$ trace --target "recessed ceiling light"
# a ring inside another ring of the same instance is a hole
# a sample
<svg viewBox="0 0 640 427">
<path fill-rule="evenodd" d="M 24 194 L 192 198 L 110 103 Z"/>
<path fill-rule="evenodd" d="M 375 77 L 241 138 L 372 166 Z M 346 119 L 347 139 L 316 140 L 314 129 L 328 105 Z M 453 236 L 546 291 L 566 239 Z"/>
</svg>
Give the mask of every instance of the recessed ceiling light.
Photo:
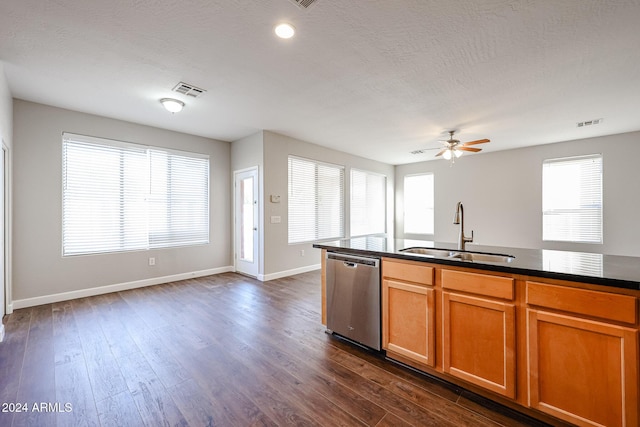
<svg viewBox="0 0 640 427">
<path fill-rule="evenodd" d="M 184 102 L 174 99 L 168 98 L 164 98 L 160 100 L 160 101 L 166 110 L 172 113 L 180 112 L 184 107 L 185 106 Z"/>
<path fill-rule="evenodd" d="M 281 38 L 286 39 L 288 39 L 294 36 L 295 32 L 295 28 L 293 25 L 286 23 L 281 23 L 276 26 L 274 30 L 276 35 Z"/>
</svg>

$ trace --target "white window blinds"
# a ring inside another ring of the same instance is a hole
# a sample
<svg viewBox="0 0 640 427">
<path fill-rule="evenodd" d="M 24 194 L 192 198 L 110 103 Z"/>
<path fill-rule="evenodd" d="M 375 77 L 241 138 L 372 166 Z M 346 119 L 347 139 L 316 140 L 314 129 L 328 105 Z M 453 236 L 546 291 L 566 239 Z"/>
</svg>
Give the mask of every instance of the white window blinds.
<svg viewBox="0 0 640 427">
<path fill-rule="evenodd" d="M 564 241 L 594 243 L 602 243 L 602 155 L 597 155 L 547 160 L 543 162 L 543 241 Z"/>
<path fill-rule="evenodd" d="M 65 133 L 63 137 L 63 256 L 113 252 L 209 243 L 209 156 L 174 151 L 103 139 Z"/>
<path fill-rule="evenodd" d="M 409 175 L 404 177 L 404 232 L 415 234 L 434 234 L 434 177 L 432 173 L 427 174 Z"/>
<path fill-rule="evenodd" d="M 354 169 L 351 169 L 351 176 L 350 207 L 350 236 L 360 236 L 374 234 L 385 233 L 386 229 L 386 177 L 382 175 Z"/>
<path fill-rule="evenodd" d="M 288 160 L 288 244 L 340 238 L 344 237 L 344 167 L 290 156 Z"/>
</svg>

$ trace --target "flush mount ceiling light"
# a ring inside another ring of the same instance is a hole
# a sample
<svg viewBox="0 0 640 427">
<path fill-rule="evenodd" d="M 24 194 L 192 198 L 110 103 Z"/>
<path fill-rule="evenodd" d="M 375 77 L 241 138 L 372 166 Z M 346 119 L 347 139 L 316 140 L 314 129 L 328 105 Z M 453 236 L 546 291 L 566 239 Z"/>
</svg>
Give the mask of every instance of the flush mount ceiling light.
<svg viewBox="0 0 640 427">
<path fill-rule="evenodd" d="M 279 37 L 284 39 L 288 39 L 294 36 L 295 32 L 295 28 L 293 25 L 286 23 L 282 23 L 277 25 L 274 29 L 275 34 Z"/>
<path fill-rule="evenodd" d="M 185 106 L 184 102 L 175 99 L 169 98 L 164 98 L 160 100 L 160 101 L 166 110 L 172 113 L 180 112 L 184 107 Z"/>
</svg>

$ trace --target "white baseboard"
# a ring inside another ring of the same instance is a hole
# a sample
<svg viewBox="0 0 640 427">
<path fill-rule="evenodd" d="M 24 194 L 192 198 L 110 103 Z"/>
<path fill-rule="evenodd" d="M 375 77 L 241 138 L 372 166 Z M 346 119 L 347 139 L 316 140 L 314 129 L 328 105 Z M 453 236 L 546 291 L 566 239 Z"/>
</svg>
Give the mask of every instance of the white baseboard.
<svg viewBox="0 0 640 427">
<path fill-rule="evenodd" d="M 13 312 L 13 305 L 14 304 L 11 303 L 7 304 L 6 311 L 6 315 L 12 314 Z"/>
<path fill-rule="evenodd" d="M 63 301 L 93 296 L 139 288 L 193 278 L 235 271 L 233 265 L 217 268 L 152 278 L 129 282 L 78 290 L 24 299 L 16 300 L 10 305 L 11 310 L 24 308 Z"/>
<path fill-rule="evenodd" d="M 298 268 L 265 275 L 258 275 L 257 279 L 261 281 L 266 281 L 273 280 L 294 275 L 308 272 L 318 270 L 321 268 L 321 264 L 315 264 L 317 265 L 312 265 Z"/>
<path fill-rule="evenodd" d="M 1 343 L 4 339 L 5 333 L 5 326 L 0 321 L 0 341 Z"/>
</svg>

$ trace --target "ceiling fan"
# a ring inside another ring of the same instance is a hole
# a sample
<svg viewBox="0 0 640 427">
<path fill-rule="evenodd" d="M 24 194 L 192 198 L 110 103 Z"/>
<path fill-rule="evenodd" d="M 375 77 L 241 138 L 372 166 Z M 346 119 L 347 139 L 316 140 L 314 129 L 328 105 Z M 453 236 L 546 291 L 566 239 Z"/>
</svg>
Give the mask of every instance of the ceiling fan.
<svg viewBox="0 0 640 427">
<path fill-rule="evenodd" d="M 455 162 L 455 158 L 460 157 L 464 151 L 471 152 L 478 152 L 482 150 L 481 148 L 470 147 L 470 146 L 480 144 L 487 143 L 491 141 L 488 139 L 483 139 L 466 142 L 462 143 L 458 140 L 453 138 L 455 130 L 449 131 L 450 137 L 447 141 L 440 141 L 445 147 L 439 152 L 434 157 L 442 156 L 453 163 Z"/>
</svg>

